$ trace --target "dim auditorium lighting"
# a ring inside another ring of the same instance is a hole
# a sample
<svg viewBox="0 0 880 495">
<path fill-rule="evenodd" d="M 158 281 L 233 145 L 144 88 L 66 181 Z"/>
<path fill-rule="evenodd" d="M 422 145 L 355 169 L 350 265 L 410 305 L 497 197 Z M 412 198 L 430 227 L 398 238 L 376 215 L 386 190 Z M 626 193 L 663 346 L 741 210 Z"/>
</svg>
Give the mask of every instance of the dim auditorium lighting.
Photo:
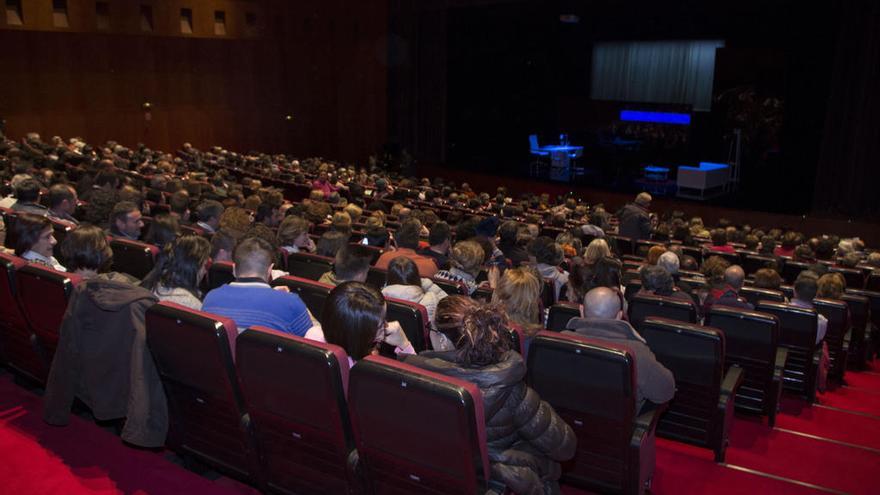
<svg viewBox="0 0 880 495">
<path fill-rule="evenodd" d="M 288 115 L 285 116 L 285 120 L 289 122 L 293 120 L 293 116 L 288 114 Z"/>
<path fill-rule="evenodd" d="M 147 112 L 151 111 L 152 107 L 152 103 L 148 101 L 145 101 L 142 105 L 142 109 L 146 112 Z"/>
<path fill-rule="evenodd" d="M 689 125 L 691 122 L 691 115 L 684 113 L 676 113 L 647 111 L 622 110 L 620 113 L 620 121 L 644 122 L 680 125 Z"/>
<path fill-rule="evenodd" d="M 560 22 L 568 24 L 576 24 L 580 22 L 580 16 L 573 14 L 561 14 L 559 17 Z"/>
</svg>

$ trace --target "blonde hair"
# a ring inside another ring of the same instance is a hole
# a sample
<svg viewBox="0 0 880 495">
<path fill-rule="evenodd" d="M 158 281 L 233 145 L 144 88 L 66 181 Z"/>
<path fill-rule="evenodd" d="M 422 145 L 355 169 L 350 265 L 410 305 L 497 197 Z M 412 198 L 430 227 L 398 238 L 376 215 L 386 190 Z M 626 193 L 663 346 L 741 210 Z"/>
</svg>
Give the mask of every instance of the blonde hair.
<svg viewBox="0 0 880 495">
<path fill-rule="evenodd" d="M 294 216 L 287 216 L 281 223 L 278 229 L 277 236 L 279 245 L 284 246 L 291 246 L 299 236 L 308 231 L 310 227 L 310 223 L 306 220 L 302 218 Z"/>
<path fill-rule="evenodd" d="M 353 203 L 350 203 L 345 206 L 344 211 L 350 215 L 352 222 L 357 222 L 360 218 L 364 211 L 357 205 Z"/>
<path fill-rule="evenodd" d="M 601 238 L 596 238 L 590 242 L 585 251 L 584 256 L 584 263 L 588 265 L 594 264 L 599 260 L 605 257 L 612 255 L 610 248 L 605 240 Z"/>
<path fill-rule="evenodd" d="M 455 244 L 451 251 L 451 255 L 450 260 L 453 265 L 463 271 L 475 276 L 479 272 L 484 260 L 485 252 L 479 243 L 467 240 L 459 242 Z"/>
<path fill-rule="evenodd" d="M 492 295 L 492 302 L 500 305 L 505 308 L 510 319 L 514 322 L 521 325 L 529 325 L 540 324 L 540 309 L 539 298 L 542 286 L 541 280 L 530 270 L 526 268 L 513 268 L 505 271 Z"/>
<path fill-rule="evenodd" d="M 224 230 L 237 232 L 241 235 L 249 229 L 253 219 L 250 213 L 244 209 L 239 207 L 231 207 L 224 210 L 224 211 L 220 218 L 220 228 Z"/>
</svg>

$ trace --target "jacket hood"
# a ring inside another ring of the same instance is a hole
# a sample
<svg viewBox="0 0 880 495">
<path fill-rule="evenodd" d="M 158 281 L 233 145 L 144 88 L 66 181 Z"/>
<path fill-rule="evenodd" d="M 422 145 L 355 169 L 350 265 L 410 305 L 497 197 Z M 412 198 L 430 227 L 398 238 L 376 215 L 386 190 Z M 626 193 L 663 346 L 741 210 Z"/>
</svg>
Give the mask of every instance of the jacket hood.
<svg viewBox="0 0 880 495">
<path fill-rule="evenodd" d="M 456 351 L 452 351 L 429 351 L 423 352 L 416 356 L 407 356 L 407 361 L 417 360 L 419 367 L 465 380 L 474 383 L 483 391 L 494 388 L 504 388 L 521 382 L 526 374 L 526 366 L 518 352 L 507 351 L 497 363 L 482 367 L 465 367 L 455 362 Z"/>
<path fill-rule="evenodd" d="M 88 298 L 92 300 L 95 305 L 103 311 L 116 312 L 124 309 L 134 302 L 143 299 L 151 299 L 158 302 L 158 299 L 149 291 L 145 289 L 120 280 L 114 277 L 113 279 L 101 278 L 96 278 L 86 281 L 83 286 L 82 290 Z"/>
<path fill-rule="evenodd" d="M 622 320 L 598 318 L 573 318 L 569 322 L 566 328 L 577 332 L 582 335 L 611 340 L 631 340 L 646 343 L 643 337 L 627 322 Z"/>
<path fill-rule="evenodd" d="M 425 294 L 424 290 L 420 286 L 397 284 L 389 285 L 382 289 L 382 292 L 385 296 L 413 302 L 417 302 L 423 298 Z"/>
</svg>

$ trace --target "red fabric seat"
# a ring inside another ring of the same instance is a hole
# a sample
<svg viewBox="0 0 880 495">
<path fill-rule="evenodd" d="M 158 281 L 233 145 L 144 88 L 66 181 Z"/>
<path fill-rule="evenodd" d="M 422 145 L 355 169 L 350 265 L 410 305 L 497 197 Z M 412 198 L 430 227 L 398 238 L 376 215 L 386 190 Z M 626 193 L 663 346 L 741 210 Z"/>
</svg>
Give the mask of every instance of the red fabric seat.
<svg viewBox="0 0 880 495">
<path fill-rule="evenodd" d="M 3 363 L 10 367 L 13 371 L 37 382 L 44 382 L 48 372 L 48 365 L 37 352 L 35 346 L 36 338 L 22 309 L 18 292 L 17 271 L 26 266 L 27 262 L 23 259 L 6 253 L 0 253 L 0 347 Z"/>
<path fill-rule="evenodd" d="M 42 354 L 46 364 L 46 369 L 51 364 L 59 338 L 59 332 L 69 299 L 74 289 L 82 280 L 80 276 L 69 273 L 56 271 L 43 265 L 31 263 L 17 270 L 18 295 L 22 311 L 29 323 L 36 337 L 37 350 Z"/>
</svg>

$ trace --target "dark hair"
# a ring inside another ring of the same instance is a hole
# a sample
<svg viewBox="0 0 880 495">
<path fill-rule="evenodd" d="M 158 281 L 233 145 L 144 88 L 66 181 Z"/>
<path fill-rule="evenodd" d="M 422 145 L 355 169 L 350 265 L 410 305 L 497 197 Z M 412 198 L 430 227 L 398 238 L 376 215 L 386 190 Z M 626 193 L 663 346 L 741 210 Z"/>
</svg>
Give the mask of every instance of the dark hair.
<svg viewBox="0 0 880 495">
<path fill-rule="evenodd" d="M 606 256 L 598 260 L 593 266 L 594 276 L 593 274 L 594 287 L 604 287 L 619 290 L 621 283 L 621 278 L 622 263 L 614 258 Z"/>
<path fill-rule="evenodd" d="M 449 224 L 442 221 L 440 221 L 435 223 L 431 226 L 428 241 L 429 245 L 433 246 L 437 246 L 450 239 L 451 231 Z"/>
<path fill-rule="evenodd" d="M 237 241 L 237 237 L 225 229 L 221 228 L 219 231 L 215 232 L 211 238 L 211 257 L 215 259 L 218 255 L 220 250 L 225 250 L 232 255 L 234 249 Z"/>
<path fill-rule="evenodd" d="M 15 246 L 15 255 L 21 256 L 33 247 L 38 241 L 43 232 L 47 229 L 52 229 L 52 223 L 47 217 L 25 213 L 20 213 L 16 218 L 14 222 Z"/>
<path fill-rule="evenodd" d="M 134 211 L 139 210 L 137 205 L 135 203 L 128 201 L 119 201 L 113 208 L 110 214 L 109 221 L 111 228 L 116 228 L 116 221 L 119 220 L 126 221 L 129 214 Z"/>
<path fill-rule="evenodd" d="M 769 268 L 761 268 L 754 273 L 754 287 L 758 288 L 779 290 L 782 283 L 782 279 L 780 275 L 776 270 Z"/>
<path fill-rule="evenodd" d="M 539 236 L 530 243 L 528 247 L 528 251 L 536 260 L 539 263 L 555 266 L 560 264 L 564 258 L 564 252 L 560 246 L 551 238 L 546 236 Z"/>
<path fill-rule="evenodd" d="M 804 271 L 797 278 L 794 283 L 794 290 L 796 298 L 805 301 L 812 301 L 816 296 L 818 290 L 817 277 L 815 273 Z"/>
<path fill-rule="evenodd" d="M 72 186 L 65 184 L 54 184 L 49 190 L 47 202 L 49 208 L 55 208 L 61 204 L 65 200 L 72 201 L 74 198 L 74 192 Z"/>
<path fill-rule="evenodd" d="M 219 201 L 213 200 L 206 200 L 199 204 L 197 208 L 197 217 L 199 221 L 206 222 L 213 218 L 219 219 L 225 209 Z"/>
<path fill-rule="evenodd" d="M 233 259 L 236 266 L 236 273 L 242 270 L 250 272 L 263 273 L 267 271 L 270 265 L 274 262 L 275 254 L 271 244 L 265 240 L 259 237 L 246 237 L 239 242 L 234 251 Z"/>
<path fill-rule="evenodd" d="M 519 231 L 520 223 L 510 220 L 501 223 L 498 230 L 499 238 L 501 244 L 510 245 L 516 244 L 517 239 L 517 235 Z"/>
<path fill-rule="evenodd" d="M 713 245 L 718 246 L 724 246 L 727 242 L 727 232 L 723 229 L 719 228 L 717 229 L 713 229 L 710 233 L 710 237 Z"/>
<path fill-rule="evenodd" d="M 169 214 L 163 214 L 155 217 L 151 223 L 148 231 L 145 237 L 145 242 L 155 245 L 162 249 L 176 239 L 180 233 L 180 228 L 178 219 L 174 216 Z"/>
<path fill-rule="evenodd" d="M 403 248 L 414 249 L 418 248 L 420 232 L 423 224 L 418 220 L 414 218 L 409 218 L 402 223 L 395 236 L 398 246 Z"/>
<path fill-rule="evenodd" d="M 98 272 L 104 272 L 109 270 L 112 263 L 113 254 L 103 230 L 95 225 L 87 224 L 82 224 L 67 234 L 61 244 L 61 254 L 67 269 L 72 272 L 82 269 L 94 270 Z"/>
<path fill-rule="evenodd" d="M 359 360 L 369 355 L 373 349 L 380 326 L 384 323 L 386 310 L 384 296 L 376 289 L 359 282 L 344 282 L 333 289 L 325 301 L 320 319 L 327 343 L 341 346 L 352 359 Z"/>
<path fill-rule="evenodd" d="M 414 261 L 404 256 L 399 256 L 392 259 L 389 263 L 386 281 L 387 285 L 408 285 L 421 286 L 421 280 L 417 266 Z"/>
<path fill-rule="evenodd" d="M 15 188 L 15 196 L 18 202 L 25 203 L 35 203 L 39 200 L 40 188 L 39 182 L 32 178 L 30 179 L 26 179 L 20 182 Z"/>
<path fill-rule="evenodd" d="M 182 216 L 187 212 L 189 205 L 189 194 L 184 190 L 180 190 L 173 193 L 170 198 L 169 201 L 170 210 Z"/>
<path fill-rule="evenodd" d="M 316 254 L 328 257 L 335 257 L 341 248 L 347 244 L 350 236 L 338 231 L 327 231 L 319 238 L 317 245 Z"/>
<path fill-rule="evenodd" d="M 509 322 L 505 311 L 501 306 L 494 304 L 481 304 L 466 296 L 452 295 L 440 300 L 436 310 L 436 322 L 437 330 L 447 336 L 455 347 L 455 361 L 461 365 L 480 367 L 498 363 L 511 346 L 508 334 Z"/>
<path fill-rule="evenodd" d="M 180 288 L 186 289 L 196 297 L 200 297 L 199 286 L 200 281 L 199 277 L 201 269 L 208 260 L 211 250 L 211 245 L 206 239 L 194 234 L 189 234 L 178 238 L 165 246 L 160 261 L 144 279 L 140 285 L 153 291 L 159 283 L 167 289 Z"/>
<path fill-rule="evenodd" d="M 359 274 L 368 270 L 373 257 L 372 252 L 364 246 L 356 244 L 346 244 L 341 247 L 336 254 L 333 267 L 333 272 L 336 276 L 337 280 L 350 280 Z"/>
<path fill-rule="evenodd" d="M 256 212 L 254 218 L 255 222 L 260 223 L 272 218 L 274 211 L 278 209 L 278 206 L 276 206 L 267 202 L 263 202 L 256 208 Z"/>
</svg>

